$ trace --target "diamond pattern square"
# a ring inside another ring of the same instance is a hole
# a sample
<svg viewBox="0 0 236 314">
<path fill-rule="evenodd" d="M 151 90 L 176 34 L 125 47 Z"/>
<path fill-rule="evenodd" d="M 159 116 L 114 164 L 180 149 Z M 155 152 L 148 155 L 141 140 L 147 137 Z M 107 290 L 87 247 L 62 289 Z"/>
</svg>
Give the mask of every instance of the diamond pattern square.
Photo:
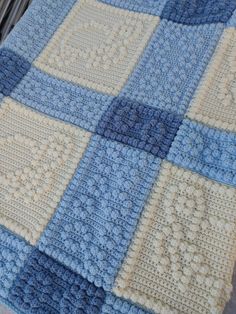
<svg viewBox="0 0 236 314">
<path fill-rule="evenodd" d="M 159 18 L 151 15 L 132 12 L 107 5 L 94 0 L 80 0 L 72 9 L 62 24 L 51 39 L 46 47 L 34 63 L 36 66 L 45 71 L 60 78 L 103 92 L 114 95 L 118 94 L 128 77 L 143 50 L 153 31 L 158 24 Z"/>
<path fill-rule="evenodd" d="M 236 229 L 236 193 L 235 189 L 220 184 L 183 169 L 177 167 L 166 161 L 162 163 L 159 177 L 155 183 L 144 210 L 126 258 L 116 279 L 114 291 L 117 295 L 130 299 L 152 310 L 156 313 L 166 313 L 170 314 L 179 313 L 185 314 L 194 313 L 222 313 L 224 305 L 229 298 L 232 286 L 231 281 L 236 253 L 235 245 Z"/>
<path fill-rule="evenodd" d="M 0 109 L 0 210 L 0 223 L 23 237 L 32 244 L 35 244 L 41 233 L 51 217 L 67 185 L 73 174 L 90 138 L 90 133 L 83 130 L 52 119 L 33 111 L 9 98 L 5 98 L 2 103 Z"/>
</svg>

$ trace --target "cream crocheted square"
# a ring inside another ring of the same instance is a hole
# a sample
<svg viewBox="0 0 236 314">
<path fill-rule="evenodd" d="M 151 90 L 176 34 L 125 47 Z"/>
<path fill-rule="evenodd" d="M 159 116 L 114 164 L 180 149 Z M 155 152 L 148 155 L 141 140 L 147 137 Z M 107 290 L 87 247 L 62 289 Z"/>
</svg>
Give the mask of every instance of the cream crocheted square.
<svg viewBox="0 0 236 314">
<path fill-rule="evenodd" d="M 227 28 L 223 33 L 216 50 L 203 78 L 197 90 L 188 113 L 187 114 L 188 117 L 205 123 L 211 126 L 225 129 L 231 131 L 236 131 L 236 28 Z"/>
<path fill-rule="evenodd" d="M 28 240 L 31 244 L 35 244 L 54 211 L 67 185 L 73 174 L 90 138 L 90 133 L 83 130 L 52 119 L 34 111 L 16 102 L 9 98 L 5 98 L 2 103 L 0 109 L 0 223 L 21 236 Z"/>
<path fill-rule="evenodd" d="M 231 289 L 231 281 L 236 252 L 235 242 L 236 238 L 236 193 L 235 189 L 216 183 L 189 171 L 177 167 L 167 162 L 163 162 L 160 175 L 149 197 L 147 206 L 144 210 L 137 230 L 123 266 L 118 274 L 115 284 L 114 292 L 123 297 L 127 298 L 159 313 L 199 314 L 222 313 L 226 301 L 229 297 Z"/>
<path fill-rule="evenodd" d="M 118 94 L 135 65 L 146 44 L 159 21 L 159 17 L 149 15 L 142 13 L 137 13 L 121 9 L 104 4 L 94 0 L 80 0 L 75 5 L 46 47 L 38 58 L 34 63 L 37 67 L 49 73 L 58 77 L 84 86 L 102 92 L 114 95 Z"/>
</svg>

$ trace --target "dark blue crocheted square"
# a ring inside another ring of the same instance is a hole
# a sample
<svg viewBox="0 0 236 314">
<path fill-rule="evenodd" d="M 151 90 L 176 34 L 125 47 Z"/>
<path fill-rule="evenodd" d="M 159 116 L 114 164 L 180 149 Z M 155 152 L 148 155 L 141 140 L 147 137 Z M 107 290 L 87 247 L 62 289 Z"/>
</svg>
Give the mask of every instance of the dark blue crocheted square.
<svg viewBox="0 0 236 314">
<path fill-rule="evenodd" d="M 35 250 L 28 259 L 18 276 L 11 290 L 10 289 L 9 299 L 14 305 L 17 308 L 24 313 L 29 313 L 54 314 L 62 313 L 66 314 L 70 313 L 85 314 L 98 314 L 104 301 L 105 295 L 103 289 L 96 287 L 85 279 L 73 272 L 38 250 Z"/>
<path fill-rule="evenodd" d="M 4 48 L 0 50 L 0 93 L 8 97 L 16 86 L 21 80 L 31 67 L 31 64 L 21 57 L 12 51 Z"/>
<path fill-rule="evenodd" d="M 163 10 L 161 16 L 161 18 L 167 19 L 176 22 L 184 24 L 195 25 L 209 23 L 225 23 L 228 21 L 236 7 L 236 0 L 196 0 L 198 1 L 190 0 L 169 0 Z"/>
<path fill-rule="evenodd" d="M 152 154 L 164 159 L 168 152 L 175 135 L 182 121 L 182 117 L 169 112 L 144 105 L 138 102 L 129 100 L 125 98 L 115 98 L 111 106 L 102 117 L 98 125 L 97 130 L 98 134 L 102 135 L 110 139 L 118 141 L 146 151 L 152 153 Z"/>
</svg>

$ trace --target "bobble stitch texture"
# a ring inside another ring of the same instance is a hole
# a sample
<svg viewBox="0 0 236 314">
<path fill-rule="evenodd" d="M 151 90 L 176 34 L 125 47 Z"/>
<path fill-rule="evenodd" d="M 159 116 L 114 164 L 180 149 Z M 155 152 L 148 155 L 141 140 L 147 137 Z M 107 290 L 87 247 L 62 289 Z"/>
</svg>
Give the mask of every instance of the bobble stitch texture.
<svg viewBox="0 0 236 314">
<path fill-rule="evenodd" d="M 168 154 L 167 159 L 185 168 L 190 169 L 210 178 L 230 185 L 236 186 L 236 164 L 235 160 L 236 146 L 236 136 L 232 133 L 211 128 L 204 126 L 199 123 L 185 119 L 179 129 Z"/>
<path fill-rule="evenodd" d="M 174 115 L 171 113 L 149 107 L 140 103 L 121 98 L 117 98 L 116 97 L 107 111 L 102 117 L 97 128 L 97 133 L 113 140 L 116 140 L 144 150 L 153 154 L 163 159 L 167 154 L 170 146 L 181 123 L 181 116 Z"/>
<path fill-rule="evenodd" d="M 162 12 L 161 17 L 175 22 L 190 25 L 206 24 L 215 23 L 226 23 L 230 18 L 233 12 L 236 8 L 236 2 L 233 0 L 226 0 L 222 2 L 221 0 L 199 0 L 195 2 L 190 0 L 169 0 L 165 6 Z"/>
<path fill-rule="evenodd" d="M 22 80 L 15 89 L 11 96 L 15 99 L 29 106 L 58 119 L 77 125 L 89 131 L 94 132 L 100 118 L 112 101 L 113 97 L 95 92 L 52 77 L 33 67 Z"/>
<path fill-rule="evenodd" d="M 8 298 L 9 290 L 13 283 L 20 269 L 23 265 L 25 260 L 31 252 L 31 247 L 22 240 L 18 238 L 2 227 L 0 225 L 0 300 L 3 299 L 5 304 L 9 302 Z"/>
<path fill-rule="evenodd" d="M 34 251 L 27 260 L 23 268 L 19 274 L 10 291 L 9 300 L 13 303 L 15 307 L 25 313 L 61 313 L 65 314 L 72 313 L 90 313 L 99 314 L 105 295 L 103 289 L 96 287 L 85 279 L 66 268 L 46 255 L 35 249 Z"/>
<path fill-rule="evenodd" d="M 162 20 L 154 33 L 143 54 L 139 62 L 129 78 L 121 93 L 123 97 L 154 107 L 179 114 L 184 114 L 188 107 L 191 99 L 203 73 L 213 53 L 223 29 L 221 24 L 201 25 L 189 29 L 189 26 L 178 24 L 166 20 Z"/>
<path fill-rule="evenodd" d="M 3 48 L 1 49 L 0 50 L 0 93 L 1 93 L 5 96 L 9 96 L 13 90 L 21 80 L 31 67 L 31 64 L 21 57 L 9 49 Z"/>
</svg>

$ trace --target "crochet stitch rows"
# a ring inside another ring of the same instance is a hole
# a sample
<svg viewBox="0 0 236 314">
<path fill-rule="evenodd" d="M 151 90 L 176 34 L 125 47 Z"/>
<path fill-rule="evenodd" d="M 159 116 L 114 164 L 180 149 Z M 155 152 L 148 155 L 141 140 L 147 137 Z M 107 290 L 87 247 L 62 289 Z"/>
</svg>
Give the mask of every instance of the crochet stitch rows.
<svg viewBox="0 0 236 314">
<path fill-rule="evenodd" d="M 235 286 L 235 275 L 232 282 L 233 268 L 236 257 L 235 243 L 236 237 L 236 161 L 235 90 L 236 0 L 67 0 L 33 0 L 29 8 L 0 49 L 0 300 L 19 314 L 33 313 L 44 314 L 218 314 L 234 314 Z"/>
</svg>

